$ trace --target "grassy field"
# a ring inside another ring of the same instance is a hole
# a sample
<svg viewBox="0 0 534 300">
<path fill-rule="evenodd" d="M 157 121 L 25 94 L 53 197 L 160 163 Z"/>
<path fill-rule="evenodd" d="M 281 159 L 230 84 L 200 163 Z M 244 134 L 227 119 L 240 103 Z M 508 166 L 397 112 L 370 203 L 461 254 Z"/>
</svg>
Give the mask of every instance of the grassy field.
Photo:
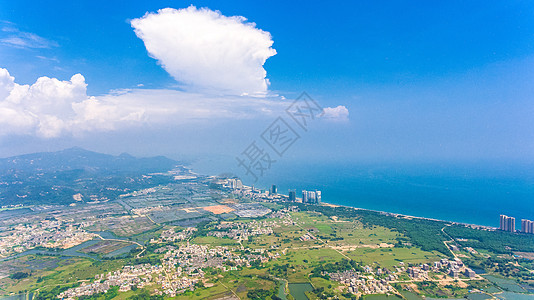
<svg viewBox="0 0 534 300">
<path fill-rule="evenodd" d="M 437 251 L 429 252 L 417 247 L 399 247 L 398 239 L 407 239 L 400 233 L 381 226 L 365 225 L 356 218 L 329 217 L 319 213 L 306 211 L 290 213 L 297 224 L 292 225 L 274 226 L 273 233 L 255 236 L 240 243 L 232 239 L 209 236 L 198 236 L 189 241 L 192 243 L 212 246 L 225 246 L 241 251 L 241 246 L 253 250 L 260 249 L 274 257 L 270 261 L 252 268 L 240 267 L 239 271 L 208 271 L 204 280 L 204 287 L 178 295 L 175 299 L 217 299 L 237 294 L 242 299 L 247 299 L 247 292 L 258 288 L 271 291 L 278 290 L 278 279 L 284 279 L 291 283 L 310 283 L 316 288 L 321 288 L 336 295 L 340 299 L 347 299 L 342 295 L 345 291 L 339 283 L 312 275 L 312 271 L 318 267 L 339 262 L 343 259 L 352 259 L 363 266 L 384 267 L 393 270 L 401 261 L 405 264 L 430 263 L 446 256 Z M 123 265 L 149 262 L 156 265 L 164 254 L 155 254 L 155 250 L 164 245 L 146 244 L 148 248 L 142 258 L 113 259 L 100 262 L 82 258 L 35 257 L 27 256 L 11 261 L 10 264 L 20 266 L 42 266 L 31 271 L 32 277 L 16 281 L 6 278 L 0 279 L 0 292 L 5 293 L 39 289 L 45 291 L 57 286 L 64 286 L 93 279 L 95 275 L 120 269 Z M 116 226 L 125 225 L 124 235 L 139 232 L 130 238 L 144 241 L 158 236 L 163 229 L 171 226 L 156 226 L 144 217 L 133 218 L 128 216 L 123 218 L 117 218 L 105 224 L 107 230 L 117 230 Z M 105 254 L 123 246 L 123 242 L 102 241 L 84 249 L 84 251 Z M 426 294 L 438 293 L 445 296 L 464 293 L 458 290 L 453 291 L 443 288 L 441 292 L 436 287 L 423 285 L 419 288 Z M 114 299 L 125 299 L 139 292 L 130 291 L 125 293 L 121 293 Z M 206 224 L 202 232 L 209 232 L 216 222 Z M 235 221 L 247 223 L 252 221 L 249 218 Z M 301 238 L 306 235 L 314 236 L 306 241 Z M 276 209 L 278 204 L 269 204 L 268 207 Z M 310 293 L 310 299 L 316 299 L 317 295 Z M 261 218 L 257 220 L 273 221 L 272 219 Z M 401 279 L 405 280 L 410 278 L 402 274 Z M 166 243 L 175 246 L 181 243 Z M 157 285 L 147 288 L 152 291 Z M 139 224 L 141 228 L 133 228 Z"/>
<path fill-rule="evenodd" d="M 232 239 L 224 238 L 220 238 L 212 236 L 203 236 L 199 237 L 196 237 L 192 242 L 196 244 L 204 245 L 217 246 L 235 246 L 240 244 L 236 241 Z"/>
<path fill-rule="evenodd" d="M 22 280 L 15 281 L 8 278 L 0 279 L 0 285 L 4 294 L 12 293 L 16 293 L 27 290 L 44 289 L 50 289 L 56 286 L 72 284 L 80 281 L 93 279 L 95 275 L 119 269 L 124 265 L 124 261 L 120 260 L 113 260 L 102 262 L 94 261 L 83 258 L 64 258 L 41 256 L 27 256 L 16 259 L 22 261 L 30 266 L 39 263 L 35 260 L 42 261 L 57 261 L 57 265 L 41 269 L 35 269 L 27 268 L 33 275 Z M 19 262 L 10 262 L 14 264 Z"/>
<path fill-rule="evenodd" d="M 444 256 L 437 252 L 433 253 L 422 250 L 418 248 L 413 247 L 409 248 L 380 248 L 376 249 L 366 248 L 359 248 L 355 250 L 343 252 L 353 260 L 364 262 L 364 264 L 376 264 L 385 267 L 390 268 L 397 265 L 398 267 L 400 260 L 407 264 L 409 263 L 416 264 L 426 263 L 439 260 L 439 259 Z"/>
</svg>

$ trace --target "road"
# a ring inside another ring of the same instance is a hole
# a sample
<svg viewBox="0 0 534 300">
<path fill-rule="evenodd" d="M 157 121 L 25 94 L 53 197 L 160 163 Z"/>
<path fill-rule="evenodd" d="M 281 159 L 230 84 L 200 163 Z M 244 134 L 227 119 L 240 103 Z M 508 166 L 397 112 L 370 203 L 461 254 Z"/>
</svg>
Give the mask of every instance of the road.
<svg viewBox="0 0 534 300">
<path fill-rule="evenodd" d="M 451 253 L 454 257 L 454 258 L 458 258 L 456 254 L 451 250 L 448 244 L 448 242 L 452 242 L 455 243 L 454 239 L 447 233 L 443 230 L 448 226 L 452 226 L 450 224 L 446 224 L 441 230 L 443 234 L 449 238 L 451 240 L 447 241 L 443 241 L 443 242 L 447 248 Z"/>
<path fill-rule="evenodd" d="M 231 289 L 227 286 L 221 281 L 219 281 L 226 289 L 230 291 L 239 299 L 241 299 L 236 292 Z"/>
</svg>

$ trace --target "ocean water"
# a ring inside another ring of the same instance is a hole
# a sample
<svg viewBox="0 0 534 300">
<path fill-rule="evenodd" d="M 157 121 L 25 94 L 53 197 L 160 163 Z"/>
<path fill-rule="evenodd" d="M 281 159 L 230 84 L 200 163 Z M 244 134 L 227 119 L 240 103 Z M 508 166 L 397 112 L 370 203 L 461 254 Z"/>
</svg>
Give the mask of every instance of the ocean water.
<svg viewBox="0 0 534 300">
<path fill-rule="evenodd" d="M 516 225 L 519 230 L 522 218 L 534 220 L 534 170 L 533 166 L 501 164 L 369 164 L 338 162 L 327 163 L 284 161 L 277 162 L 273 167 L 256 181 L 237 166 L 231 158 L 218 157 L 204 160 L 198 160 L 191 165 L 192 169 L 198 173 L 214 175 L 225 173 L 233 173 L 240 177 L 245 184 L 265 189 L 276 183 L 279 193 L 287 194 L 289 189 L 296 189 L 298 198 L 302 190 L 321 190 L 323 202 L 362 208 L 458 222 L 498 227 L 500 213 L 516 217 Z"/>
</svg>

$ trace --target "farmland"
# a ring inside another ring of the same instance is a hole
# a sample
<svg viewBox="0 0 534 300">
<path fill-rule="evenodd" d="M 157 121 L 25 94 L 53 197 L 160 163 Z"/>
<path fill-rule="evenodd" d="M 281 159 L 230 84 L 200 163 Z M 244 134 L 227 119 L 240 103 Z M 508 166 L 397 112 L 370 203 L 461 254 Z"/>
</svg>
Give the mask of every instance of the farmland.
<svg viewBox="0 0 534 300">
<path fill-rule="evenodd" d="M 465 229 L 449 223 L 406 218 L 389 214 L 325 205 L 310 205 L 273 199 L 264 193 L 255 190 L 250 198 L 224 187 L 224 179 L 205 178 L 188 179 L 182 181 L 131 191 L 108 203 L 80 203 L 70 207 L 44 206 L 13 210 L 21 222 L 40 225 L 34 228 L 46 228 L 46 236 L 89 236 L 93 239 L 66 250 L 31 246 L 28 241 L 41 241 L 44 235 L 31 236 L 31 227 L 3 218 L 3 225 L 11 230 L 1 233 L 17 242 L 17 236 L 30 236 L 24 242 L 29 247 L 27 252 L 0 261 L 0 294 L 6 295 L 27 291 L 37 292 L 37 299 L 56 299 L 56 295 L 97 295 L 105 287 L 111 287 L 106 295 L 119 299 L 145 296 L 182 299 L 218 299 L 238 296 L 242 299 L 264 299 L 293 298 L 288 287 L 306 287 L 301 292 L 311 299 L 333 298 L 344 299 L 390 293 L 405 298 L 424 296 L 463 297 L 473 293 L 527 292 L 532 264 L 527 260 L 515 260 L 503 250 L 497 254 L 493 251 L 505 243 L 501 238 L 509 236 L 486 231 L 480 236 L 475 229 Z M 486 278 L 471 274 L 471 268 L 487 269 L 494 277 Z M 478 235 L 491 242 L 492 248 L 478 248 L 476 242 Z M 528 258 L 530 244 L 525 240 L 525 246 L 513 250 Z M 452 236 L 462 236 L 462 240 L 447 240 L 442 229 Z M 452 253 L 448 245 L 454 242 L 461 248 Z M 520 286 L 516 279 L 520 274 L 524 280 Z M 424 247 L 419 245 L 425 240 L 432 240 Z M 420 232 L 435 234 L 430 236 Z"/>
</svg>

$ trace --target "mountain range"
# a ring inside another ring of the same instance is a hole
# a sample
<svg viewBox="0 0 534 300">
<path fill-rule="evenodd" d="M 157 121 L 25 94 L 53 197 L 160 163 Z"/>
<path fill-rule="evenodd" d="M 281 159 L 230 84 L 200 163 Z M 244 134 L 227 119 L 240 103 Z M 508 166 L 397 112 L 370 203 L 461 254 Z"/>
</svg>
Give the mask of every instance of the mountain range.
<svg viewBox="0 0 534 300">
<path fill-rule="evenodd" d="M 120 194 L 126 191 L 169 181 L 172 177 L 155 174 L 169 171 L 179 166 L 180 162 L 161 156 L 142 158 L 137 158 L 126 153 L 117 156 L 90 151 L 77 147 L 55 152 L 44 152 L 28 154 L 0 159 L 0 205 L 31 204 L 67 204 L 77 201 L 72 196 L 80 193 L 82 201 L 105 201 L 114 199 Z"/>
</svg>

